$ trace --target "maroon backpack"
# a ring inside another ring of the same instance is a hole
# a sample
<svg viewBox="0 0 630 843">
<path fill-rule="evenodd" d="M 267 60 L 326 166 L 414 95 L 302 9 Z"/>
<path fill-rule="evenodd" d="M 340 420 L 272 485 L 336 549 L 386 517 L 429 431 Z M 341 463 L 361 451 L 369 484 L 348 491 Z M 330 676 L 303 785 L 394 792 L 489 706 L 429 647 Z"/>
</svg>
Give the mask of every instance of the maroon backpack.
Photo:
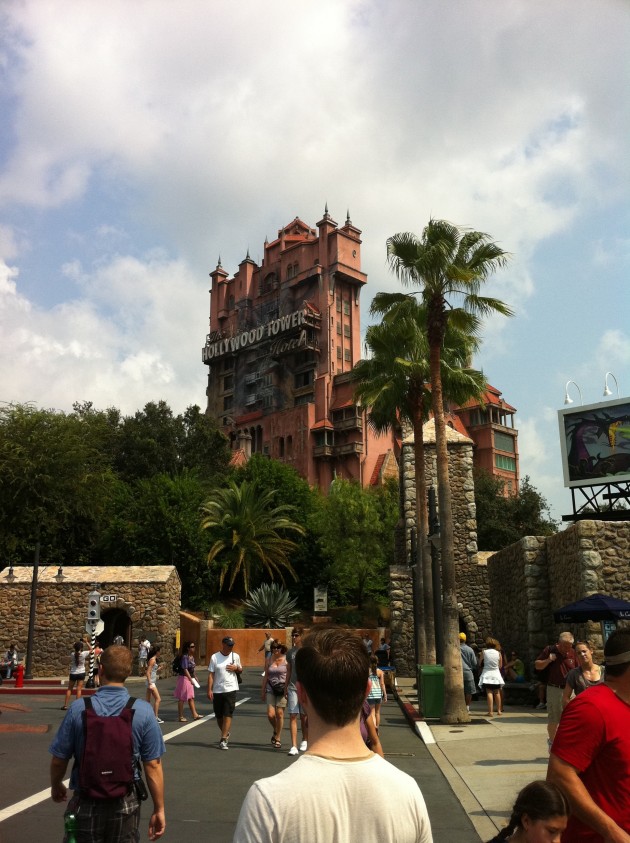
<svg viewBox="0 0 630 843">
<path fill-rule="evenodd" d="M 85 707 L 83 715 L 84 747 L 79 769 L 79 788 L 83 796 L 96 799 L 112 799 L 128 795 L 131 791 L 134 780 L 134 753 L 132 727 L 134 697 L 130 697 L 118 716 L 100 716 L 93 710 L 91 697 L 84 697 Z"/>
</svg>

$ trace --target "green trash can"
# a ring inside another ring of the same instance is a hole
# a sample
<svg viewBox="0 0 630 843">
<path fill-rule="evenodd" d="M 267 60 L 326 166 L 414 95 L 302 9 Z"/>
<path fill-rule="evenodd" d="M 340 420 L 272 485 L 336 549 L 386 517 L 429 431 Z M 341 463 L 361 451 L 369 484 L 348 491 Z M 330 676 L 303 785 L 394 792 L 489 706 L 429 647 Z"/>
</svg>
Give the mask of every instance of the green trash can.
<svg viewBox="0 0 630 843">
<path fill-rule="evenodd" d="M 420 712 L 424 718 L 440 718 L 444 710 L 444 667 L 441 665 L 419 665 L 418 687 L 420 690 Z"/>
</svg>

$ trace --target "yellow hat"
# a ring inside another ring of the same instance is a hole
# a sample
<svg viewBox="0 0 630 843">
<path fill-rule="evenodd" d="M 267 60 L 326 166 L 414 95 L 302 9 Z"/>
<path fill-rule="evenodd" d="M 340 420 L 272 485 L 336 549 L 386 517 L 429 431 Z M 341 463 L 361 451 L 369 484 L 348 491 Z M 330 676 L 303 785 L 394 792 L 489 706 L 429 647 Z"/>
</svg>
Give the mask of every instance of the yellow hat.
<svg viewBox="0 0 630 843">
<path fill-rule="evenodd" d="M 467 640 L 467 637 L 465 633 L 461 632 L 459 634 L 459 639 L 464 642 Z"/>
</svg>

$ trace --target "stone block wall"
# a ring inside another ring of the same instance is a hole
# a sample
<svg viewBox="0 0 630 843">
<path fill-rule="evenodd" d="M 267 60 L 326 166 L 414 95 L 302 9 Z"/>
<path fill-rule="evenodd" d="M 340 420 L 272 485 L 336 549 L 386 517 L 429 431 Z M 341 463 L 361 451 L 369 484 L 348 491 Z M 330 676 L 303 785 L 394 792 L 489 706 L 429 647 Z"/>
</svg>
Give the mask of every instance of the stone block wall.
<svg viewBox="0 0 630 843">
<path fill-rule="evenodd" d="M 528 657 L 523 659 L 530 667 L 542 648 L 555 640 L 560 632 L 569 629 L 577 639 L 589 639 L 595 647 L 596 657 L 601 658 L 601 629 L 599 623 L 573 624 L 553 624 L 553 610 L 598 592 L 630 601 L 630 522 L 613 522 L 586 520 L 576 522 L 565 530 L 549 537 L 528 537 L 492 555 L 488 561 L 489 586 L 492 606 L 492 622 L 495 634 L 504 645 L 513 646 Z"/>
<path fill-rule="evenodd" d="M 540 537 L 527 537 L 490 556 L 487 563 L 489 592 L 491 599 L 491 634 L 499 640 L 504 648 L 513 648 L 518 652 L 525 664 L 530 676 L 533 675 L 533 662 L 541 649 L 549 643 L 552 625 L 547 557 L 545 539 Z"/>
<path fill-rule="evenodd" d="M 390 633 L 391 655 L 392 660 L 395 664 L 397 674 L 404 677 L 415 676 L 416 669 L 415 662 L 415 650 L 413 634 L 413 616 L 412 612 L 413 602 L 412 580 L 410 568 L 406 565 L 390 566 L 390 585 L 389 589 L 390 605 Z"/>
<path fill-rule="evenodd" d="M 32 671 L 34 677 L 66 676 L 73 643 L 87 634 L 85 629 L 88 594 L 97 582 L 102 595 L 109 594 L 117 596 L 115 601 L 101 606 L 101 615 L 104 619 L 109 612 L 118 612 L 125 621 L 127 642 L 134 654 L 134 672 L 137 672 L 137 651 L 140 633 L 146 634 L 153 643 L 161 645 L 165 664 L 163 675 L 170 675 L 170 655 L 174 650 L 179 621 L 181 585 L 176 569 L 172 566 L 85 567 L 78 566 L 64 568 L 64 580 L 56 582 L 56 568 L 42 567 L 38 579 L 34 630 Z M 21 660 L 25 660 L 27 645 L 32 572 L 31 567 L 17 567 L 14 582 L 7 582 L 6 574 L 0 575 L 0 619 L 4 649 L 15 640 Z"/>
<path fill-rule="evenodd" d="M 602 593 L 625 600 L 630 600 L 630 522 L 614 522 L 591 520 L 583 520 L 575 523 L 565 531 L 549 538 L 547 542 L 550 576 L 550 597 L 553 608 L 557 608 L 594 593 Z M 576 637 L 590 640 L 596 649 L 598 658 L 602 649 L 601 628 L 599 622 L 569 626 Z M 554 635 L 564 628 L 567 624 L 552 626 Z"/>
</svg>

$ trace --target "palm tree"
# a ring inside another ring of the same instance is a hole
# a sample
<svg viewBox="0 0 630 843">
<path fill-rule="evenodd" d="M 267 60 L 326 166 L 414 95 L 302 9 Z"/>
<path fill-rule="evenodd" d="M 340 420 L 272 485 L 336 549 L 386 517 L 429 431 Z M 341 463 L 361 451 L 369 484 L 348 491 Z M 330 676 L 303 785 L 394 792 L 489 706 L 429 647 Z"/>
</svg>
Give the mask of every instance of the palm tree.
<svg viewBox="0 0 630 843">
<path fill-rule="evenodd" d="M 414 434 L 414 458 L 416 478 L 416 520 L 418 531 L 417 556 L 413 579 L 415 612 L 416 652 L 421 663 L 436 663 L 435 627 L 433 620 L 433 596 L 430 553 L 427 544 L 428 528 L 426 482 L 424 456 L 423 425 L 427 418 L 430 399 L 426 308 L 409 295 L 378 293 L 372 302 L 371 313 L 383 317 L 382 323 L 368 328 L 365 341 L 371 352 L 371 358 L 358 362 L 351 375 L 356 384 L 355 395 L 359 402 L 370 408 L 368 416 L 371 425 L 379 431 L 395 426 L 402 418 L 410 423 Z M 469 358 L 478 346 L 475 337 L 449 326 L 445 340 L 442 377 L 449 399 L 461 404 L 471 397 L 481 397 L 486 381 L 481 372 L 466 368 Z"/>
<path fill-rule="evenodd" d="M 217 564 L 220 568 L 220 588 L 229 572 L 229 587 L 231 590 L 237 577 L 242 576 L 245 595 L 249 590 L 251 578 L 262 570 L 266 571 L 272 580 L 278 576 L 284 585 L 283 570 L 297 577 L 289 559 L 289 553 L 297 547 L 296 543 L 286 536 L 288 532 L 304 535 L 304 528 L 292 520 L 293 507 L 286 505 L 273 506 L 274 491 L 261 491 L 255 482 L 244 481 L 239 485 L 231 479 L 227 487 L 216 489 L 201 507 L 205 516 L 201 523 L 201 528 L 210 530 L 214 541 L 208 555 L 208 564 Z"/>
<path fill-rule="evenodd" d="M 506 264 L 508 255 L 485 234 L 477 231 L 464 230 L 446 221 L 431 219 L 419 237 L 412 233 L 398 233 L 387 240 L 388 261 L 398 278 L 407 284 L 418 285 L 421 298 L 427 309 L 427 317 L 432 405 L 435 423 L 438 495 L 441 530 L 441 554 L 443 601 L 445 693 L 444 723 L 470 722 L 464 701 L 460 651 L 458 639 L 459 625 L 453 540 L 452 501 L 450 487 L 444 411 L 444 396 L 441 372 L 441 359 L 446 329 L 449 324 L 468 330 L 482 317 L 495 313 L 512 316 L 512 310 L 500 300 L 479 295 L 483 282 L 498 268 Z M 451 302 L 453 298 L 461 302 L 459 307 L 454 307 Z"/>
</svg>

